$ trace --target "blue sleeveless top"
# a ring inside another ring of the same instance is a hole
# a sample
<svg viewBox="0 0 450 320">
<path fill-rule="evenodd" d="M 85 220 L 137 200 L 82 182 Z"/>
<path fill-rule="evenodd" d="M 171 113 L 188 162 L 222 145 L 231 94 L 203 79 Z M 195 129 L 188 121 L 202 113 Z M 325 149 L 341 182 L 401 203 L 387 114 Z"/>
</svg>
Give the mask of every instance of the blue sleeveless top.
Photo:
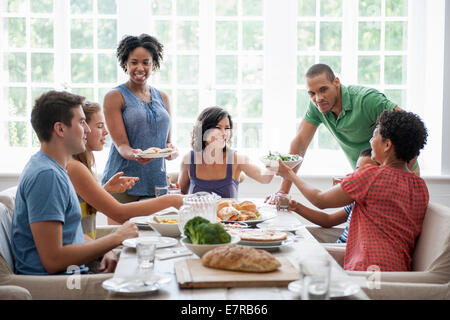
<svg viewBox="0 0 450 320">
<path fill-rule="evenodd" d="M 196 178 L 196 168 L 194 156 L 194 152 L 195 151 L 191 150 L 190 177 L 190 183 L 189 194 L 203 191 L 212 193 L 212 191 L 223 198 L 237 198 L 238 196 L 239 181 L 232 178 L 232 173 L 233 157 L 234 151 L 231 151 L 228 156 L 227 163 L 227 170 L 225 179 L 215 180 L 204 180 Z"/>
<path fill-rule="evenodd" d="M 168 136 L 170 125 L 170 118 L 163 101 L 160 92 L 156 89 L 150 86 L 152 102 L 146 102 L 136 96 L 134 92 L 124 84 L 122 84 L 115 88 L 119 90 L 124 100 L 124 105 L 122 109 L 122 115 L 127 135 L 131 148 L 144 150 L 151 147 L 165 148 Z M 105 168 L 102 180 L 102 184 L 106 183 L 113 175 L 122 170 L 125 176 L 135 176 L 140 178 L 134 187 L 126 192 L 128 195 L 154 197 L 154 186 L 167 186 L 165 159 L 161 158 L 155 159 L 149 163 L 144 165 L 140 164 L 136 161 L 124 159 L 119 153 L 113 143 L 111 143 L 110 153 Z"/>
</svg>

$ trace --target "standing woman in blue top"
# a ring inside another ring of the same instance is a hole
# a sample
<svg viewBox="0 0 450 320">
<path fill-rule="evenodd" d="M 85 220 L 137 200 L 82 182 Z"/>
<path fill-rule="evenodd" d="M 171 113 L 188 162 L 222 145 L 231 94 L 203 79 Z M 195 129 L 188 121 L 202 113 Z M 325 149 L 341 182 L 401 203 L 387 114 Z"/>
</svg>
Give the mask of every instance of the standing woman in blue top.
<svg viewBox="0 0 450 320">
<path fill-rule="evenodd" d="M 235 151 L 230 147 L 232 135 L 233 123 L 230 115 L 223 109 L 219 107 L 208 107 L 203 110 L 198 117 L 193 129 L 191 145 L 193 149 L 183 156 L 178 182 L 183 194 L 194 193 L 202 191 L 209 192 L 213 192 L 224 198 L 238 198 L 239 177 L 242 171 L 251 178 L 261 183 L 266 184 L 270 183 L 274 175 L 274 172 L 261 168 L 256 165 L 251 163 L 248 157 Z"/>
<path fill-rule="evenodd" d="M 106 123 L 113 142 L 102 180 L 103 184 L 118 172 L 123 171 L 125 176 L 139 177 L 139 181 L 134 187 L 122 194 L 114 194 L 115 199 L 123 203 L 136 201 L 142 198 L 154 197 L 154 186 L 159 185 L 165 186 L 167 183 L 165 162 L 163 158 L 153 159 L 143 159 L 136 154 L 150 147 L 156 147 L 160 148 L 173 147 L 170 142 L 170 103 L 166 94 L 149 85 L 147 81 L 152 72 L 159 69 L 163 54 L 163 45 L 155 38 L 145 33 L 138 36 L 125 36 L 118 45 L 117 56 L 120 65 L 129 77 L 127 82 L 116 87 L 106 94 L 104 100 L 104 111 Z M 165 159 L 171 160 L 177 156 L 170 156 Z"/>
</svg>

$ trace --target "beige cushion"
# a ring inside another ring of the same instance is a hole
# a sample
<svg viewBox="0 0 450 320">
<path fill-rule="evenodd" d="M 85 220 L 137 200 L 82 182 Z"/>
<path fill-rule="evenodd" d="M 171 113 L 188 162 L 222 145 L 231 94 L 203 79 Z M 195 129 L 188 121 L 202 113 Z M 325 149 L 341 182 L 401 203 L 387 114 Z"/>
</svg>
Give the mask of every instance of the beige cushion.
<svg viewBox="0 0 450 320">
<path fill-rule="evenodd" d="M 417 242 L 413 258 L 412 270 L 416 271 L 432 271 L 446 276 L 448 281 L 450 281 L 450 208 L 434 203 L 429 203 L 423 224 L 421 233 Z"/>
<path fill-rule="evenodd" d="M 11 285 L 13 286 L 4 286 L 0 285 L 0 300 L 31 300 L 32 298 L 30 293 L 27 289 L 17 286 Z"/>
<path fill-rule="evenodd" d="M 13 186 L 15 187 L 11 187 L 2 191 L 0 191 L 0 203 L 3 203 L 8 209 L 10 215 L 12 218 L 12 214 L 14 209 L 14 203 L 16 195 L 17 187 L 18 186 Z"/>
</svg>

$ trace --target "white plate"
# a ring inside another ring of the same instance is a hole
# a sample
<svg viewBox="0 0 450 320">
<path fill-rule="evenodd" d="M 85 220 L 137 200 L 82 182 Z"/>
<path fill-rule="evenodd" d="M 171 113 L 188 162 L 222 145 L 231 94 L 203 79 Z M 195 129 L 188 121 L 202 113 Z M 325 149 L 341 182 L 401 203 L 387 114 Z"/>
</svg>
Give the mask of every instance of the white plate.
<svg viewBox="0 0 450 320">
<path fill-rule="evenodd" d="M 143 225 L 147 226 L 149 221 L 150 221 L 150 216 L 139 216 L 131 218 L 130 217 L 129 221 L 135 223 L 137 225 Z"/>
<path fill-rule="evenodd" d="M 341 298 L 353 295 L 360 291 L 360 287 L 356 284 L 349 281 L 332 281 L 330 287 L 330 298 Z M 288 283 L 288 289 L 292 292 L 298 294 L 302 293 L 302 280 L 298 280 Z"/>
<path fill-rule="evenodd" d="M 136 155 L 139 156 L 142 158 L 164 158 L 168 156 L 176 153 L 176 151 L 172 151 L 174 152 L 157 153 L 152 154 L 148 154 L 140 153 Z"/>
<path fill-rule="evenodd" d="M 301 227 L 302 225 L 301 223 L 296 221 L 291 223 L 287 222 L 271 221 L 265 221 L 256 225 L 259 229 L 268 230 L 280 231 L 289 232 L 295 231 Z"/>
<path fill-rule="evenodd" d="M 270 252 L 275 251 L 281 248 L 292 244 L 293 242 L 294 244 L 294 240 L 292 236 L 288 235 L 288 237 L 285 241 L 284 239 L 280 244 L 274 245 L 256 244 L 242 244 L 243 245 L 258 249 L 262 249 Z M 240 241 L 238 244 L 240 244 L 241 245 Z"/>
<path fill-rule="evenodd" d="M 150 237 L 146 237 L 130 238 L 125 240 L 121 243 L 125 246 L 135 248 L 137 240 L 143 240 L 155 242 L 157 248 L 164 248 L 173 246 L 177 244 L 178 240 L 174 238 L 164 237 L 152 236 L 148 236 Z"/>
<path fill-rule="evenodd" d="M 159 290 L 163 286 L 167 284 L 171 281 L 171 277 L 163 277 L 158 275 L 152 274 L 145 278 L 124 278 L 114 277 L 106 280 L 102 283 L 102 287 L 105 289 L 115 293 L 126 294 L 138 294 L 151 292 Z"/>
</svg>

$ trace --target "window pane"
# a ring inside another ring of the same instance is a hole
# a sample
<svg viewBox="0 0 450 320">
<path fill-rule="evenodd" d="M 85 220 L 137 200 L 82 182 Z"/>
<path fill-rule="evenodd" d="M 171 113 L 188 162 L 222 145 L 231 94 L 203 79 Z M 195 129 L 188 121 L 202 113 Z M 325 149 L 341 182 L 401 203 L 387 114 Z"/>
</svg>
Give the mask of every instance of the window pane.
<svg viewBox="0 0 450 320">
<path fill-rule="evenodd" d="M 93 72 L 93 56 L 90 54 L 71 54 L 71 79 L 73 83 L 92 83 L 94 79 Z"/>
<path fill-rule="evenodd" d="M 87 100 L 94 101 L 94 90 L 91 88 L 72 88 L 72 93 L 80 95 L 86 98 Z"/>
<path fill-rule="evenodd" d="M 341 51 L 341 45 L 342 23 L 338 22 L 320 22 L 320 50 L 327 51 Z"/>
<path fill-rule="evenodd" d="M 7 8 L 7 12 L 23 13 L 27 11 L 27 1 L 25 0 L 8 0 Z"/>
<path fill-rule="evenodd" d="M 27 96 L 27 89 L 24 87 L 11 87 L 4 90 L 5 94 L 8 98 L 8 114 L 11 116 L 26 116 Z"/>
<path fill-rule="evenodd" d="M 388 89 L 384 91 L 387 98 L 398 105 L 399 107 L 406 106 L 406 90 L 394 89 Z"/>
<path fill-rule="evenodd" d="M 402 56 L 385 56 L 385 83 L 390 84 L 406 84 L 406 72 L 407 68 L 406 63 L 406 59 Z"/>
<path fill-rule="evenodd" d="M 97 103 L 98 102 L 102 105 L 104 100 L 104 96 L 112 89 L 109 87 L 105 87 L 101 88 L 98 88 L 98 99 Z M 107 145 L 109 145 L 108 143 Z"/>
<path fill-rule="evenodd" d="M 377 56 L 360 56 L 358 59 L 358 83 L 363 84 L 379 84 L 380 80 L 380 58 Z"/>
<path fill-rule="evenodd" d="M 116 0 L 97 0 L 98 13 L 101 14 L 116 14 L 117 10 Z"/>
<path fill-rule="evenodd" d="M 158 83 L 167 84 L 171 83 L 172 79 L 172 73 L 173 57 L 169 55 L 169 56 L 164 57 L 164 59 L 160 66 L 160 68 L 158 72 L 157 70 Z"/>
<path fill-rule="evenodd" d="M 315 22 L 299 22 L 297 25 L 297 46 L 298 50 L 310 50 L 315 48 Z"/>
<path fill-rule="evenodd" d="M 381 14 L 381 0 L 360 0 L 359 3 L 359 15 L 368 17 L 371 16 L 380 16 Z"/>
<path fill-rule="evenodd" d="M 263 56 L 242 56 L 242 82 L 245 84 L 263 84 Z"/>
<path fill-rule="evenodd" d="M 176 1 L 177 15 L 180 16 L 198 16 L 199 12 L 199 1 L 197 0 L 178 0 Z"/>
<path fill-rule="evenodd" d="M 88 13 L 92 13 L 93 5 L 93 0 L 71 0 L 71 4 L 70 9 L 72 14 L 79 14 Z"/>
<path fill-rule="evenodd" d="M 110 19 L 98 19 L 98 48 L 103 49 L 115 49 L 117 45 L 117 24 L 116 20 Z"/>
<path fill-rule="evenodd" d="M 242 103 L 244 111 L 244 116 L 250 118 L 258 118 L 262 117 L 263 103 L 262 99 L 263 93 L 262 95 L 262 90 L 243 90 L 242 93 Z"/>
<path fill-rule="evenodd" d="M 263 0 L 242 0 L 242 11 L 244 16 L 262 16 L 263 14 Z"/>
<path fill-rule="evenodd" d="M 31 78 L 33 82 L 53 82 L 54 76 L 54 71 L 53 73 L 54 65 L 54 55 L 50 53 L 31 53 Z"/>
<path fill-rule="evenodd" d="M 199 57 L 196 55 L 187 55 L 183 56 L 179 55 L 177 59 L 178 82 L 182 84 L 198 84 L 199 64 Z"/>
<path fill-rule="evenodd" d="M 296 114 L 296 118 L 302 118 L 304 117 L 310 101 L 309 94 L 308 96 L 307 90 L 302 90 L 297 90 L 297 99 Z"/>
<path fill-rule="evenodd" d="M 13 122 L 9 122 L 9 142 L 10 146 L 15 147 L 26 147 L 27 145 L 27 141 L 26 137 L 27 137 L 26 131 L 27 127 L 26 122 L 19 121 L 15 121 Z"/>
<path fill-rule="evenodd" d="M 408 0 L 386 0 L 386 16 L 407 16 L 408 12 Z"/>
<path fill-rule="evenodd" d="M 262 145 L 262 124 L 258 123 L 243 123 L 242 126 L 242 131 L 243 136 L 242 143 L 244 148 L 260 148 Z"/>
<path fill-rule="evenodd" d="M 342 70 L 341 69 L 342 61 L 341 56 L 323 56 L 319 57 L 319 62 L 322 63 L 329 65 L 332 70 L 336 73 L 340 74 Z"/>
<path fill-rule="evenodd" d="M 152 3 L 152 13 L 155 15 L 170 15 L 172 10 L 172 1 L 162 0 L 153 0 Z"/>
<path fill-rule="evenodd" d="M 155 21 L 155 35 L 158 40 L 164 45 L 164 49 L 167 50 L 173 50 L 175 49 L 173 41 L 173 30 L 172 26 L 173 24 L 169 21 L 166 20 L 162 21 Z"/>
<path fill-rule="evenodd" d="M 301 16 L 315 16 L 316 14 L 316 0 L 299 0 L 298 3 L 298 15 Z"/>
<path fill-rule="evenodd" d="M 73 19 L 71 27 L 71 48 L 76 49 L 89 48 L 93 48 L 93 23 L 92 19 Z"/>
<path fill-rule="evenodd" d="M 386 40 L 385 46 L 386 50 L 407 50 L 407 41 L 408 37 L 407 32 L 407 22 L 386 22 L 386 33 L 385 42 Z"/>
<path fill-rule="evenodd" d="M 190 123 L 178 123 L 177 126 L 176 130 L 177 128 L 176 146 L 179 148 L 190 148 L 191 146 L 191 138 L 193 125 Z"/>
<path fill-rule="evenodd" d="M 198 114 L 199 101 L 198 90 L 179 90 L 178 92 L 177 113 L 178 117 L 187 118 L 196 118 Z"/>
<path fill-rule="evenodd" d="M 216 90 L 216 105 L 228 111 L 232 117 L 238 117 L 237 98 L 237 94 L 235 90 Z"/>
<path fill-rule="evenodd" d="M 53 40 L 54 42 L 53 35 L 54 35 L 53 30 L 53 21 L 50 19 L 31 19 L 31 46 L 34 48 L 53 48 L 54 45 Z"/>
<path fill-rule="evenodd" d="M 31 94 L 31 101 L 32 107 L 35 103 L 35 100 L 40 97 L 43 93 L 48 91 L 53 90 L 53 88 L 43 87 L 32 87 Z"/>
<path fill-rule="evenodd" d="M 14 47 L 18 48 L 26 46 L 26 18 L 7 18 L 4 23 L 5 27 L 8 32 L 8 43 L 9 47 Z"/>
<path fill-rule="evenodd" d="M 116 83 L 117 81 L 117 64 L 116 59 L 114 54 L 99 54 L 98 57 L 98 80 L 99 82 L 108 83 Z"/>
<path fill-rule="evenodd" d="M 177 49 L 182 50 L 194 50 L 199 48 L 199 27 L 198 22 L 184 21 L 178 23 L 177 45 Z"/>
<path fill-rule="evenodd" d="M 221 50 L 238 50 L 238 22 L 218 21 L 216 24 L 216 49 Z"/>
<path fill-rule="evenodd" d="M 338 150 L 339 146 L 336 140 L 326 127 L 324 125 L 320 125 L 318 129 L 318 145 L 320 149 L 327 149 Z"/>
<path fill-rule="evenodd" d="M 53 0 L 30 0 L 30 8 L 32 12 L 37 13 L 52 13 L 53 11 Z"/>
<path fill-rule="evenodd" d="M 380 48 L 381 26 L 379 22 L 359 22 L 358 35 L 359 33 L 358 40 L 358 46 L 359 50 L 379 50 Z"/>
<path fill-rule="evenodd" d="M 41 145 L 37 136 L 34 130 L 32 130 L 32 147 L 40 147 L 40 145 Z"/>
<path fill-rule="evenodd" d="M 320 5 L 320 12 L 321 16 L 336 17 L 341 17 L 342 15 L 342 0 L 321 0 Z"/>
<path fill-rule="evenodd" d="M 219 54 L 216 58 L 216 84 L 232 84 L 237 82 L 237 56 L 228 56 L 222 55 L 221 57 Z"/>
<path fill-rule="evenodd" d="M 304 84 L 305 82 L 305 75 L 308 69 L 313 65 L 315 60 L 314 56 L 307 56 L 301 55 L 303 56 L 298 56 L 297 61 L 297 83 L 300 84 Z"/>
<path fill-rule="evenodd" d="M 219 16 L 236 16 L 238 12 L 237 7 L 237 0 L 227 0 L 225 1 L 215 1 L 216 5 L 216 15 Z"/>
<path fill-rule="evenodd" d="M 26 82 L 27 77 L 26 76 L 26 65 L 27 67 L 26 58 L 26 53 L 11 53 L 9 54 L 5 54 L 5 61 L 8 65 L 7 68 L 9 76 L 8 80 L 11 82 Z"/>
<path fill-rule="evenodd" d="M 263 23 L 256 21 L 249 22 L 242 22 L 243 34 L 243 50 L 263 50 Z"/>
</svg>

